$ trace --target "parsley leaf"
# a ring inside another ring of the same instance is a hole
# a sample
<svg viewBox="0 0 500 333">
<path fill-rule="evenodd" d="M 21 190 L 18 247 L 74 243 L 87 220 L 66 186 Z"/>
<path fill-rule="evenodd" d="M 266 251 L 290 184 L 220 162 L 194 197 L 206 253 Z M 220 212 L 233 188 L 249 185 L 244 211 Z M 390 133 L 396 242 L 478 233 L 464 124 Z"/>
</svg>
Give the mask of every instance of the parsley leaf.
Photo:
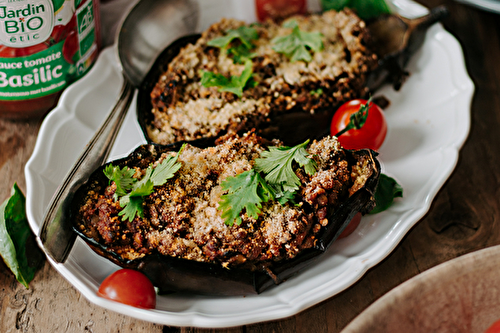
<svg viewBox="0 0 500 333">
<path fill-rule="evenodd" d="M 239 39 L 244 46 L 248 49 L 252 49 L 254 46 L 251 41 L 259 38 L 258 31 L 254 28 L 246 26 L 241 26 L 235 29 L 228 30 L 226 35 L 221 37 L 215 38 L 207 42 L 207 45 L 221 48 L 225 48 L 235 39 Z"/>
<path fill-rule="evenodd" d="M 205 87 L 219 87 L 218 92 L 230 92 L 235 94 L 239 97 L 241 97 L 243 93 L 243 89 L 250 87 L 255 87 L 256 83 L 252 78 L 253 73 L 252 68 L 252 63 L 250 60 L 246 60 L 244 69 L 240 76 L 231 76 L 229 79 L 223 75 L 207 71 L 204 71 L 202 75 L 201 84 Z"/>
<path fill-rule="evenodd" d="M 207 45 L 220 48 L 225 49 L 227 54 L 232 57 L 235 63 L 245 63 L 245 61 L 255 57 L 256 54 L 250 51 L 256 46 L 252 42 L 253 40 L 257 40 L 259 37 L 257 30 L 254 28 L 246 26 L 241 26 L 240 28 L 228 30 L 227 34 L 221 37 L 215 38 L 207 42 Z M 241 44 L 235 45 L 233 43 L 233 47 L 228 48 L 229 44 L 235 39 L 239 40 Z"/>
<path fill-rule="evenodd" d="M 124 220 L 132 221 L 136 215 L 143 218 L 143 197 L 147 196 L 153 192 L 155 186 L 159 186 L 164 184 L 180 169 L 181 165 L 177 160 L 185 146 L 184 144 L 175 156 L 170 155 L 154 168 L 150 165 L 147 169 L 145 174 L 141 180 L 132 177 L 136 171 L 125 166 L 121 169 L 117 166 L 110 164 L 104 169 L 105 176 L 111 181 L 115 182 L 117 189 L 114 195 L 115 201 L 119 200 L 120 207 L 124 208 L 118 214 Z"/>
<path fill-rule="evenodd" d="M 265 151 L 261 153 L 262 158 L 255 159 L 255 168 L 233 177 L 229 177 L 221 183 L 223 190 L 228 191 L 228 193 L 221 196 L 218 209 L 223 211 L 222 216 L 225 220 L 226 224 L 232 226 L 235 220 L 238 225 L 242 222 L 240 215 L 244 208 L 247 215 L 257 219 L 261 212 L 262 202 L 266 202 L 270 200 L 277 200 L 282 206 L 288 202 L 295 204 L 294 199 L 295 191 L 298 190 L 301 183 L 292 168 L 292 163 L 297 162 L 310 175 L 315 174 L 317 166 L 314 160 L 309 157 L 305 148 L 310 140 L 293 147 L 269 147 L 269 151 Z M 264 178 L 261 176 L 260 172 L 266 174 Z"/>
<path fill-rule="evenodd" d="M 114 166 L 110 164 L 104 169 L 104 173 L 109 180 L 115 182 L 116 186 L 116 191 L 114 195 L 115 202 L 121 196 L 126 195 L 126 193 L 132 189 L 132 185 L 137 181 L 133 176 L 136 171 L 125 166 L 121 169 L 117 166 Z"/>
<path fill-rule="evenodd" d="M 266 202 L 274 198 L 272 190 L 261 176 L 253 169 L 233 177 L 229 177 L 221 183 L 223 189 L 229 192 L 221 196 L 218 209 L 222 210 L 222 217 L 226 220 L 226 224 L 232 226 L 235 220 L 239 226 L 242 222 L 240 214 L 245 208 L 247 215 L 257 219 L 261 211 L 261 202 Z"/>
<path fill-rule="evenodd" d="M 285 54 L 293 62 L 301 60 L 309 62 L 313 59 L 309 51 L 319 52 L 323 49 L 322 34 L 318 32 L 306 32 L 299 29 L 297 21 L 291 20 L 284 23 L 283 27 L 292 29 L 292 32 L 286 36 L 275 37 L 271 42 L 274 44 L 273 48 L 276 52 Z"/>
<path fill-rule="evenodd" d="M 140 217 L 144 216 L 143 215 L 143 209 L 142 204 L 143 202 L 142 197 L 130 197 L 122 206 L 122 200 L 120 200 L 120 206 L 124 208 L 117 214 L 122 217 L 122 221 L 129 220 L 129 221 L 133 221 L 136 215 Z"/>
<path fill-rule="evenodd" d="M 314 160 L 308 157 L 308 153 L 305 149 L 310 140 L 306 140 L 305 142 L 293 147 L 269 147 L 269 151 L 265 151 L 260 155 L 263 157 L 255 159 L 255 167 L 257 171 L 266 173 L 265 179 L 268 183 L 282 185 L 285 192 L 286 191 L 294 191 L 298 190 L 301 183 L 300 180 L 295 173 L 292 167 L 293 160 L 294 161 L 304 168 L 307 174 L 311 175 L 315 173 L 317 166 Z"/>
<path fill-rule="evenodd" d="M 248 60 L 254 58 L 256 55 L 256 53 L 252 53 L 250 49 L 246 48 L 243 44 L 227 49 L 227 54 L 232 57 L 234 62 L 239 64 L 243 64 Z"/>
</svg>

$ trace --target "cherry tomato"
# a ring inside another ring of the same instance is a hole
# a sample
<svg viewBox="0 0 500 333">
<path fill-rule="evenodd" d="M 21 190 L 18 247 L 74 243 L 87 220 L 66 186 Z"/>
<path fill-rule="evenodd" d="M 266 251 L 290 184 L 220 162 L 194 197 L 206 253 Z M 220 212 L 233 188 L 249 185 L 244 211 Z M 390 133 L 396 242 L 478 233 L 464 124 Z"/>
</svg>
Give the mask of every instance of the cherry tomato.
<svg viewBox="0 0 500 333">
<path fill-rule="evenodd" d="M 374 150 L 378 150 L 384 141 L 387 133 L 387 125 L 385 117 L 382 110 L 375 103 L 370 103 L 369 106 L 368 115 L 364 124 L 360 129 L 352 129 L 339 136 L 338 139 L 344 148 L 349 149 L 358 149 L 369 148 Z M 331 124 L 331 135 L 334 136 L 342 130 L 349 124 L 351 115 L 359 111 L 360 107 L 366 104 L 368 101 L 361 99 L 355 99 L 343 104 L 334 114 Z"/>
<path fill-rule="evenodd" d="M 485 332 L 486 333 L 500 333 L 500 320 L 498 320 L 492 324 Z"/>
<path fill-rule="evenodd" d="M 362 216 L 362 214 L 358 212 L 352 219 L 347 226 L 338 237 L 338 239 L 344 238 L 348 236 L 352 233 L 353 233 L 360 223 Z"/>
<path fill-rule="evenodd" d="M 101 297 L 112 300 L 139 308 L 150 309 L 154 309 L 156 305 L 156 293 L 153 285 L 145 275 L 138 271 L 130 269 L 121 269 L 108 276 L 101 284 L 97 293 Z"/>
</svg>

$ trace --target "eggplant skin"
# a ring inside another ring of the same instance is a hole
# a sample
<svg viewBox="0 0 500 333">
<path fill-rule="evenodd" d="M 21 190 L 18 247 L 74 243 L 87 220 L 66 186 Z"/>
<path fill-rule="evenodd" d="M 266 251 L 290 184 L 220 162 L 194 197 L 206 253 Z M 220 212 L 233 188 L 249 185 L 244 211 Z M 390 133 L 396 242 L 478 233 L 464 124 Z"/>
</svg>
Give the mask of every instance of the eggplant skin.
<svg viewBox="0 0 500 333">
<path fill-rule="evenodd" d="M 109 243 L 96 225 L 105 226 L 102 214 L 110 209 L 101 201 L 97 206 L 95 202 L 97 193 L 102 198 L 106 195 L 112 197 L 113 186 L 103 174 L 104 166 L 96 170 L 85 184 L 77 191 L 70 209 L 70 215 L 74 223 L 74 231 L 84 239 L 96 253 L 123 267 L 134 268 L 144 272 L 162 292 L 183 292 L 213 295 L 245 295 L 259 293 L 274 285 L 279 284 L 309 265 L 330 246 L 357 212 L 365 213 L 371 210 L 374 204 L 373 195 L 377 185 L 380 169 L 375 152 L 368 150 L 352 151 L 336 148 L 344 161 L 349 161 L 349 172 L 351 179 L 348 187 L 342 187 L 344 194 L 337 202 L 332 201 L 333 194 L 317 195 L 325 188 L 304 185 L 301 189 L 300 195 L 304 212 L 302 229 L 295 234 L 286 230 L 291 241 L 282 243 L 280 248 L 268 248 L 258 255 L 252 256 L 245 246 L 241 246 L 238 254 L 235 244 L 245 245 L 254 244 L 259 247 L 258 239 L 262 236 L 257 226 L 269 222 L 260 217 L 250 229 L 252 220 L 243 214 L 243 225 L 229 228 L 228 240 L 246 228 L 249 239 L 239 242 L 220 243 L 219 255 L 211 256 L 213 252 L 205 250 L 202 239 L 200 247 L 203 256 L 189 260 L 192 254 L 187 252 L 183 255 L 178 252 L 164 253 L 161 248 L 148 248 L 149 243 L 145 241 L 141 247 L 133 247 L 135 242 L 131 241 L 124 245 L 120 243 L 123 235 L 117 234 L 117 238 Z M 139 146 L 130 156 L 110 163 L 120 166 L 138 167 L 143 169 L 166 153 L 178 150 L 180 143 L 172 146 L 148 145 Z M 189 157 L 190 152 L 214 152 L 214 149 L 227 149 L 236 145 L 241 148 L 255 144 L 264 145 L 265 141 L 251 133 L 241 137 L 235 137 L 234 141 L 222 143 L 216 146 L 203 149 L 187 146 L 178 159 L 185 164 L 172 179 L 172 186 L 178 187 L 183 176 L 182 172 L 189 169 L 184 154 Z M 336 161 L 325 150 L 324 144 L 337 141 L 333 138 L 326 138 L 321 141 L 312 143 L 309 148 L 321 165 L 321 159 Z M 325 177 L 326 171 L 319 169 L 317 173 L 318 178 L 310 178 L 308 185 Z M 127 225 L 146 225 L 144 221 L 137 217 Z M 188 239 L 196 237 L 184 231 L 179 234 Z M 302 182 L 307 181 L 298 168 L 296 172 Z M 283 225 L 292 225 L 294 221 L 281 219 Z M 170 227 L 161 226 L 165 231 Z M 289 249 L 296 245 L 295 251 Z M 131 257 L 130 253 L 139 254 Z M 166 200 L 174 200 L 173 196 Z M 137 236 L 129 239 L 136 240 Z M 269 255 L 274 251 L 275 256 Z M 251 234 L 250 230 L 257 231 Z"/>
</svg>

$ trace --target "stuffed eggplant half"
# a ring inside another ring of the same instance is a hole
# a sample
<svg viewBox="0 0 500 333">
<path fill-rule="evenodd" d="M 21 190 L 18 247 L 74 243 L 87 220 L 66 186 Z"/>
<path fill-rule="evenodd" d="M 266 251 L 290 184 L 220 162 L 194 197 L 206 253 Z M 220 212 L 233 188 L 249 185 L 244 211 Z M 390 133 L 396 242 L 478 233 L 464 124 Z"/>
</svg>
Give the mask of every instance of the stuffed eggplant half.
<svg viewBox="0 0 500 333">
<path fill-rule="evenodd" d="M 277 141 L 268 142 L 251 131 L 243 135 L 227 137 L 211 147 L 202 148 L 189 144 L 165 146 L 143 145 L 126 158 L 109 163 L 96 170 L 85 185 L 80 188 L 75 196 L 71 210 L 75 230 L 95 251 L 121 266 L 135 268 L 145 273 L 163 292 L 179 291 L 202 294 L 223 295 L 241 295 L 257 293 L 283 281 L 301 269 L 326 250 L 357 212 L 368 213 L 374 206 L 374 195 L 380 170 L 375 152 L 368 150 L 350 151 L 342 149 L 335 137 L 326 137 L 320 140 L 287 148 Z"/>
<path fill-rule="evenodd" d="M 139 121 L 149 142 L 165 144 L 181 141 L 219 137 L 227 134 L 240 133 L 256 128 L 259 135 L 272 139 L 277 138 L 289 144 L 301 143 L 307 138 L 324 136 L 328 130 L 327 126 L 336 107 L 349 100 L 366 96 L 368 92 L 366 85 L 367 74 L 377 66 L 377 56 L 369 49 L 369 33 L 364 22 L 349 9 L 339 12 L 331 11 L 318 15 L 294 16 L 282 22 L 267 21 L 261 24 L 250 24 L 234 19 L 224 19 L 212 25 L 200 35 L 182 39 L 185 44 L 174 43 L 154 66 L 139 91 L 138 102 Z"/>
</svg>

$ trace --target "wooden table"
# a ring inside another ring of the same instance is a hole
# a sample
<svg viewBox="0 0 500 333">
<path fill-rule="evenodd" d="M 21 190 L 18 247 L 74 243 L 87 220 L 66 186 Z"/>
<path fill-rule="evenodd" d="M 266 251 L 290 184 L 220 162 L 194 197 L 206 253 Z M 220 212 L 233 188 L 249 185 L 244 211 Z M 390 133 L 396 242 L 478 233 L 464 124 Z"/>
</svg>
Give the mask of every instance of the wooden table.
<svg viewBox="0 0 500 333">
<path fill-rule="evenodd" d="M 476 86 L 476 91 L 471 110 L 472 124 L 470 134 L 461 151 L 457 167 L 436 197 L 429 212 L 407 235 L 392 253 L 381 263 L 372 269 L 358 282 L 343 292 L 292 317 L 281 320 L 219 330 L 209 329 L 166 327 L 130 318 L 101 308 L 90 303 L 47 263 L 36 275 L 28 290 L 18 283 L 2 262 L 0 265 L 0 332 L 233 332 L 338 332 L 375 300 L 396 286 L 425 270 L 463 254 L 500 243 L 500 29 L 500 15 L 486 12 L 449 0 L 418 0 L 429 7 L 445 4 L 452 14 L 444 21 L 444 25 L 461 43 L 464 51 L 467 68 Z M 0 202 L 8 198 L 12 184 L 16 181 L 25 191 L 24 166 L 32 152 L 40 125 L 38 121 L 12 121 L 0 119 Z"/>
</svg>

